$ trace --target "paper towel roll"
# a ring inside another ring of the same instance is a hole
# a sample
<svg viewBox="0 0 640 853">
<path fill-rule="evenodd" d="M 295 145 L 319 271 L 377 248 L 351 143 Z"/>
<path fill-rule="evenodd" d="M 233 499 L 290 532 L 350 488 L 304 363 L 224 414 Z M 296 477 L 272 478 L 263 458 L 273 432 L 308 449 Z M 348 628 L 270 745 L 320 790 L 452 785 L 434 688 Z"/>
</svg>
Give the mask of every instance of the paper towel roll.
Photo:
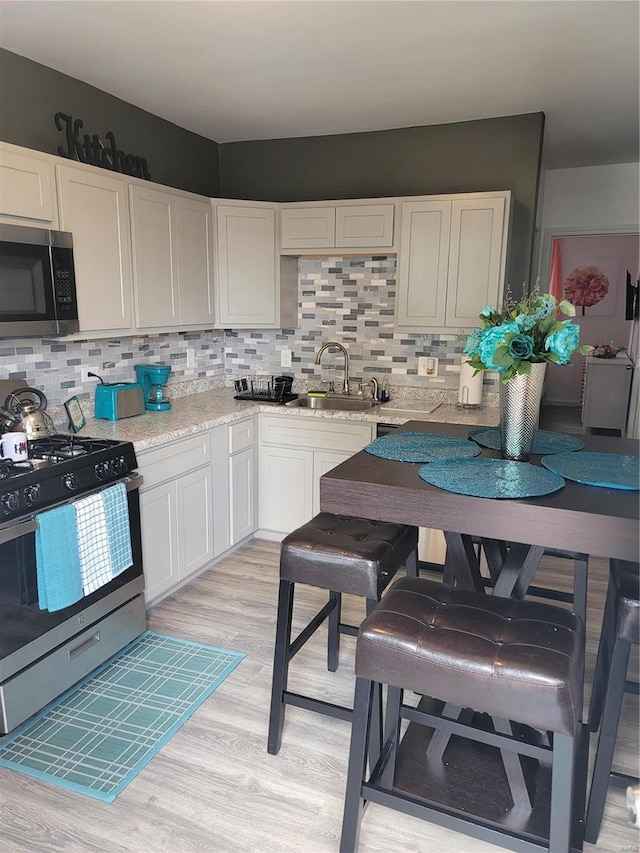
<svg viewBox="0 0 640 853">
<path fill-rule="evenodd" d="M 482 404 L 483 381 L 483 372 L 479 372 L 474 378 L 474 368 L 469 365 L 466 361 L 467 357 L 463 356 L 461 360 L 458 402 L 460 405 L 478 406 Z"/>
</svg>

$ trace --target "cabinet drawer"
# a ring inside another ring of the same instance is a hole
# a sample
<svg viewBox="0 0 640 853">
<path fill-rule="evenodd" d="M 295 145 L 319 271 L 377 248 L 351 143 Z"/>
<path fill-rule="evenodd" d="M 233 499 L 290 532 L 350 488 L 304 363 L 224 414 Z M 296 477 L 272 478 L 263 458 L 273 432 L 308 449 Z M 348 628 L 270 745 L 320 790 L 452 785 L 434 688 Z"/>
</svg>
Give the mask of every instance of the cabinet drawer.
<svg viewBox="0 0 640 853">
<path fill-rule="evenodd" d="M 260 443 L 283 445 L 311 450 L 336 450 L 356 452 L 372 440 L 374 424 L 345 421 L 316 419 L 312 417 L 280 417 L 263 414 L 260 418 Z"/>
<path fill-rule="evenodd" d="M 394 214 L 395 207 L 392 203 L 381 205 L 360 205 L 338 206 L 336 210 L 336 247 L 372 247 L 391 246 L 393 242 Z"/>
<path fill-rule="evenodd" d="M 138 455 L 139 470 L 143 477 L 142 491 L 160 483 L 173 479 L 189 471 L 211 463 L 210 434 L 206 432 L 187 439 L 172 442 L 142 453 Z"/>
<path fill-rule="evenodd" d="M 335 244 L 335 226 L 336 212 L 335 207 L 312 207 L 308 208 L 281 208 L 281 245 L 283 249 L 308 248 L 332 248 Z"/>
<path fill-rule="evenodd" d="M 243 450 L 253 447 L 254 441 L 254 418 L 245 420 L 230 424 L 228 428 L 229 444 L 229 454 L 232 455 Z"/>
</svg>

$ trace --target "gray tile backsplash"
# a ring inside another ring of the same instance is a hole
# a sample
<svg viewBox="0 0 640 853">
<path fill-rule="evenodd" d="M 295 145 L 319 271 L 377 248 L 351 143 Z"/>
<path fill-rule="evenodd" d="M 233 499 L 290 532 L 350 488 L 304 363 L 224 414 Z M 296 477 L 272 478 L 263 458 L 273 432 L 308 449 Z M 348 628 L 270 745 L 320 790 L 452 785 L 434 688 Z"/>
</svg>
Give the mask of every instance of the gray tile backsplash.
<svg viewBox="0 0 640 853">
<path fill-rule="evenodd" d="M 79 397 L 87 414 L 91 414 L 95 380 L 85 378 L 89 369 L 110 382 L 135 381 L 133 366 L 138 363 L 171 363 L 170 397 L 230 384 L 237 374 L 293 374 L 301 388 L 341 376 L 341 360 L 336 353 L 326 353 L 321 366 L 314 365 L 316 352 L 323 342 L 336 340 L 349 350 L 351 381 L 364 383 L 374 376 L 403 392 L 452 392 L 458 387 L 458 368 L 466 334 L 417 334 L 395 329 L 396 257 L 303 258 L 299 259 L 299 325 L 297 329 L 186 332 L 83 341 L 60 339 L 6 339 L 0 342 L 0 378 L 17 378 L 44 391 L 51 406 L 58 406 L 74 394 Z M 439 374 L 436 380 L 416 376 L 419 356 L 438 357 Z M 292 368 L 281 367 L 281 350 L 291 350 Z M 485 390 L 496 390 L 493 377 L 485 377 Z"/>
</svg>

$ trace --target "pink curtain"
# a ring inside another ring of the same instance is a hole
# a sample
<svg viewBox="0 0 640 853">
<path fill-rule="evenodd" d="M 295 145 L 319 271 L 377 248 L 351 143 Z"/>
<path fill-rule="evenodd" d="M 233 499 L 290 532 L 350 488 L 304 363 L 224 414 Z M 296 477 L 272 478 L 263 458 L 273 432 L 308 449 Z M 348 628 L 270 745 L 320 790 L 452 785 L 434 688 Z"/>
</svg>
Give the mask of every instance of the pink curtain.
<svg viewBox="0 0 640 853">
<path fill-rule="evenodd" d="M 560 241 L 556 238 L 552 238 L 552 245 L 551 265 L 549 283 L 549 293 L 555 297 L 558 302 L 562 301 L 563 295 L 562 268 L 561 260 Z"/>
</svg>

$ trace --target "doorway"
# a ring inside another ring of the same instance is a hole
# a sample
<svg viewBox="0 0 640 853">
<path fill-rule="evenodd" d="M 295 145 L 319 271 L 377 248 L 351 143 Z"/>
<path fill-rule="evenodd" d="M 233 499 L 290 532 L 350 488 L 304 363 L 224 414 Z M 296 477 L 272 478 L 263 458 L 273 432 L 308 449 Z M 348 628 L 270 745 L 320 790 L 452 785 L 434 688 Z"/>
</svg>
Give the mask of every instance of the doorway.
<svg viewBox="0 0 640 853">
<path fill-rule="evenodd" d="M 595 345 L 606 343 L 625 348 L 634 361 L 637 357 L 633 335 L 634 321 L 626 319 L 626 303 L 627 277 L 634 283 L 638 280 L 640 240 L 637 226 L 617 229 L 545 229 L 540 270 L 542 280 L 549 283 L 553 242 L 556 239 L 559 248 L 560 278 L 564 296 L 571 294 L 576 305 L 576 321 L 581 327 L 580 343 Z M 583 382 L 584 357 L 575 353 L 569 366 L 548 370 L 545 388 L 545 405 L 575 408 L 578 422 Z M 580 288 L 588 289 L 591 284 L 592 292 L 585 298 L 580 298 Z"/>
</svg>

